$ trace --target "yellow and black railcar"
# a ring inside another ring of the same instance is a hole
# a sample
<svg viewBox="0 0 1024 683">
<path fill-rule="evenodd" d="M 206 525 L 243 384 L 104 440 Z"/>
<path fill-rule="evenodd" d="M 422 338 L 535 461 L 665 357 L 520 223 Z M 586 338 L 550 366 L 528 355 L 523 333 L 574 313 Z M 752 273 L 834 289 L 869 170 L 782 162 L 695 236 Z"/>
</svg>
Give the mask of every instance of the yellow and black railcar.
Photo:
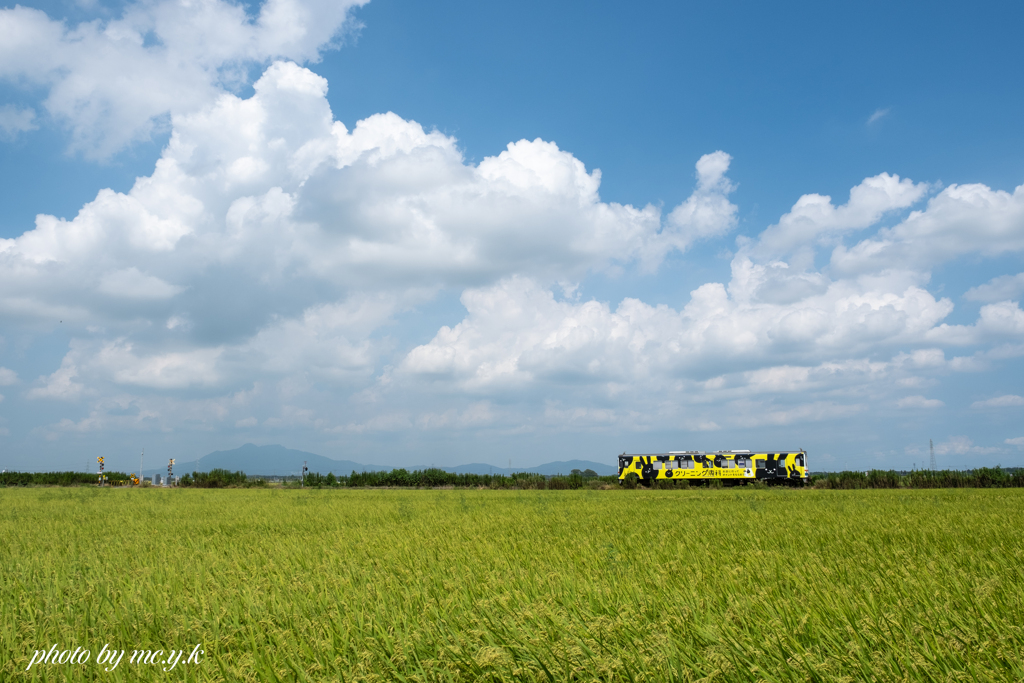
<svg viewBox="0 0 1024 683">
<path fill-rule="evenodd" d="M 807 456 L 805 450 L 793 451 L 753 453 L 749 451 L 719 451 L 715 452 L 685 451 L 656 454 L 623 454 L 618 457 L 618 478 L 623 481 L 634 475 L 647 486 L 657 480 L 669 480 L 699 482 L 719 480 L 726 484 L 739 484 L 755 481 L 795 485 L 806 484 L 808 477 Z"/>
</svg>

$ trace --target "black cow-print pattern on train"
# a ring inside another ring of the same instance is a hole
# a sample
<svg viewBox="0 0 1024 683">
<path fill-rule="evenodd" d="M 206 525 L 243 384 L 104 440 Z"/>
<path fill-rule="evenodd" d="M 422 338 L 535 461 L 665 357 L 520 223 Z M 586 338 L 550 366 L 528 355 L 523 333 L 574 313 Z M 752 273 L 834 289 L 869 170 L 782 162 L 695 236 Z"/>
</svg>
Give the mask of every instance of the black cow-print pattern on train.
<svg viewBox="0 0 1024 683">
<path fill-rule="evenodd" d="M 654 454 L 623 454 L 618 457 L 618 478 L 622 481 L 635 474 L 645 485 L 657 480 L 688 480 L 700 482 L 720 480 L 725 483 L 740 484 L 752 481 L 801 485 L 807 482 L 808 475 L 807 456 L 805 450 L 755 453 L 747 451 L 719 451 L 715 452 L 685 451 Z"/>
</svg>

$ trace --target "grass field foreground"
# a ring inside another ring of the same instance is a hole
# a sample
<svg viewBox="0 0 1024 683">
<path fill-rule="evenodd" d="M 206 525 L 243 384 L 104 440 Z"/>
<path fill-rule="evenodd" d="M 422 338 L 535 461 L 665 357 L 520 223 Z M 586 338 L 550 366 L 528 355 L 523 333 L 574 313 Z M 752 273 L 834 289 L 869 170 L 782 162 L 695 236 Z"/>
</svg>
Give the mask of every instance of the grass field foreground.
<svg viewBox="0 0 1024 683">
<path fill-rule="evenodd" d="M 46 681 L 625 680 L 640 681 L 1024 681 L 1024 491 L 1018 489 L 905 491 L 719 490 L 635 491 L 318 490 L 114 490 L 46 488 L 0 490 L 0 679 Z M 205 661 L 165 672 L 158 666 L 123 663 L 108 673 L 94 663 L 28 666 L 32 652 L 55 644 L 97 650 L 105 643 L 124 650 L 204 647 Z"/>
</svg>

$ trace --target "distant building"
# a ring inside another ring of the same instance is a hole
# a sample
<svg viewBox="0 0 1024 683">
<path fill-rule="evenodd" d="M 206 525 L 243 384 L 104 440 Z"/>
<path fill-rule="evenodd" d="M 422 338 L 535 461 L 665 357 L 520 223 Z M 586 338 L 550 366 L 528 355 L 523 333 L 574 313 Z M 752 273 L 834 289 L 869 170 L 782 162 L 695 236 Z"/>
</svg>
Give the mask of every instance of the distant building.
<svg viewBox="0 0 1024 683">
<path fill-rule="evenodd" d="M 160 474 L 157 473 L 152 476 L 152 482 L 153 486 L 159 486 L 161 483 L 161 479 Z"/>
</svg>

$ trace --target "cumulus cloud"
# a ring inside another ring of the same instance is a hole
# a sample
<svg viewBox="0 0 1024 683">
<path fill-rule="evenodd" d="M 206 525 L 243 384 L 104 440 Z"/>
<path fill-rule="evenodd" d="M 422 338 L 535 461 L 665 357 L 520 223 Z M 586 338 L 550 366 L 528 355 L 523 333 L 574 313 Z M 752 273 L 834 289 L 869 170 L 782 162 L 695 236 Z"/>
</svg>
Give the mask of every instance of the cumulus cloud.
<svg viewBox="0 0 1024 683">
<path fill-rule="evenodd" d="M 930 187 L 924 183 L 915 183 L 909 179 L 885 173 L 864 180 L 850 191 L 850 198 L 846 204 L 835 206 L 830 197 L 817 194 L 804 194 L 778 223 L 767 228 L 758 239 L 756 253 L 767 256 L 784 256 L 798 249 L 823 245 L 834 246 L 837 239 L 845 233 L 866 228 L 876 223 L 887 214 L 911 206 L 923 198 Z"/>
<path fill-rule="evenodd" d="M 107 157 L 134 141 L 149 136 L 159 117 L 193 111 L 215 99 L 222 91 L 245 84 L 249 68 L 279 57 L 299 62 L 318 60 L 321 50 L 331 48 L 345 31 L 354 28 L 349 12 L 368 0 L 266 0 L 253 16 L 241 5 L 223 0 L 201 0 L 187 3 L 161 0 L 126 4 L 119 18 L 99 18 L 74 25 L 48 17 L 43 11 L 22 6 L 0 9 L 0 78 L 48 88 L 45 110 L 72 129 L 72 148 L 94 157 Z M 0 128 L 31 129 L 32 117 L 24 112 L 0 110 Z"/>
<path fill-rule="evenodd" d="M 726 234 L 735 227 L 738 208 L 729 202 L 727 197 L 735 188 L 726 176 L 732 157 L 724 152 L 717 151 L 701 157 L 696 164 L 698 184 L 696 190 L 686 201 L 675 208 L 668 215 L 665 228 L 653 243 L 646 257 L 646 265 L 652 269 L 656 267 L 667 252 L 673 249 L 683 252 L 696 241 L 719 237 Z"/>
<path fill-rule="evenodd" d="M 924 209 L 913 211 L 907 218 L 891 228 L 881 229 L 877 235 L 863 240 L 849 248 L 839 244 L 832 253 L 831 266 L 835 272 L 845 274 L 876 272 L 881 268 L 927 268 L 961 255 L 976 254 L 987 257 L 1020 252 L 1024 247 L 1024 185 L 1018 187 L 1011 193 L 978 184 L 950 185 L 930 199 Z"/>
<path fill-rule="evenodd" d="M 971 408 L 991 408 L 1014 407 L 1024 405 L 1024 397 L 1016 395 L 1004 395 L 984 400 L 972 402 Z"/>
<path fill-rule="evenodd" d="M 966 436 L 951 436 L 946 441 L 935 444 L 934 448 L 936 455 L 955 455 L 988 454 L 1002 451 L 997 447 L 988 447 L 978 446 L 974 444 L 973 440 Z"/>
<path fill-rule="evenodd" d="M 0 274 L 7 293 L 0 305 L 5 314 L 109 323 L 137 319 L 143 310 L 148 317 L 192 321 L 195 333 L 215 334 L 211 328 L 230 320 L 241 334 L 256 332 L 276 316 L 298 316 L 307 307 L 343 298 L 350 289 L 399 290 L 406 301 L 442 286 L 467 286 L 515 273 L 529 273 L 547 279 L 579 278 L 613 264 L 655 258 L 689 243 L 663 224 L 658 210 L 602 202 L 598 196 L 599 175 L 550 142 L 522 140 L 475 166 L 465 164 L 454 140 L 388 113 L 359 122 L 352 132 L 331 117 L 323 78 L 290 63 L 275 63 L 255 85 L 255 95 L 246 101 L 227 94 L 206 110 L 176 118 L 171 141 L 152 177 L 140 178 L 127 195 L 103 189 L 72 221 L 40 215 L 35 229 L 15 239 L 0 240 L 0 257 L 7 265 Z M 723 174 L 729 158 L 711 154 L 701 159 L 698 187 L 684 205 L 694 206 L 696 231 L 731 224 L 736 208 L 723 198 L 730 187 Z"/>
<path fill-rule="evenodd" d="M 830 287 L 825 294 L 801 301 L 801 309 L 732 297 L 722 284 L 707 284 L 692 293 L 687 305 L 678 310 L 627 298 L 614 309 L 601 302 L 559 301 L 549 289 L 525 278 L 512 278 L 487 288 L 466 290 L 461 300 L 468 313 L 460 324 L 442 328 L 433 340 L 412 350 L 398 367 L 392 380 L 407 388 L 426 381 L 433 391 L 502 397 L 542 387 L 562 399 L 545 403 L 544 418 L 565 428 L 608 428 L 647 429 L 670 422 L 690 431 L 784 425 L 850 418 L 875 406 L 893 384 L 914 384 L 921 374 L 956 369 L 957 358 L 947 359 L 941 349 L 923 348 L 910 353 L 894 352 L 888 361 L 873 361 L 863 357 L 883 349 L 925 343 L 928 330 L 950 310 L 949 301 L 938 301 L 920 289 L 908 288 L 900 298 L 878 291 L 850 289 L 850 283 Z M 945 405 L 942 400 L 917 396 L 889 399 L 902 409 L 935 409 Z"/>
<path fill-rule="evenodd" d="M 602 202 L 599 195 L 600 175 L 551 142 L 521 140 L 476 165 L 466 164 L 454 139 L 390 114 L 374 115 L 350 129 L 334 119 L 326 100 L 327 81 L 292 62 L 276 62 L 259 79 L 249 100 L 226 93 L 200 111 L 175 116 L 172 137 L 152 176 L 140 178 L 127 194 L 104 189 L 71 220 L 41 214 L 33 231 L 0 242 L 0 315 L 25 322 L 59 319 L 82 332 L 61 367 L 28 393 L 31 398 L 81 399 L 95 383 L 160 390 L 230 388 L 259 376 L 315 375 L 322 381 L 344 382 L 372 375 L 388 342 L 372 336 L 396 314 L 431 299 L 439 289 L 489 284 L 506 277 L 549 283 L 624 264 L 649 264 L 700 239 L 731 229 L 737 208 L 727 200 L 729 155 L 715 151 L 697 160 L 697 183 L 692 196 L 663 220 L 659 209 Z"/>
<path fill-rule="evenodd" d="M 98 292 L 112 296 L 134 299 L 168 299 L 180 292 L 182 288 L 171 285 L 158 278 L 141 273 L 137 268 L 132 267 L 115 271 L 102 276 L 97 287 Z"/>
<path fill-rule="evenodd" d="M 206 23 L 222 20 L 223 46 L 203 30 L 189 37 L 183 9 L 159 2 L 128 7 L 119 19 L 70 28 L 25 8 L 0 11 L 4 75 L 48 85 L 50 114 L 73 121 L 78 148 L 103 155 L 146 133 L 157 116 L 169 114 L 171 137 L 153 172 L 124 193 L 103 189 L 72 218 L 39 215 L 34 229 L 0 243 L 0 320 L 27 339 L 59 321 L 73 338 L 66 352 L 23 395 L 69 413 L 47 427 L 49 436 L 102 433 L 107 430 L 298 430 L 338 438 L 408 430 L 481 430 L 510 435 L 546 430 L 689 430 L 696 433 L 850 420 L 859 415 L 942 408 L 936 393 L 948 372 L 984 370 L 1024 354 L 1024 313 L 1013 298 L 1019 275 L 975 287 L 966 297 L 983 303 L 975 320 L 949 321 L 955 303 L 930 282 L 934 265 L 966 256 L 985 258 L 1017 251 L 1024 245 L 1024 186 L 1010 193 L 978 185 L 934 186 L 882 172 L 855 185 L 844 204 L 810 193 L 757 236 L 739 238 L 733 260 L 681 299 L 654 305 L 637 296 L 608 301 L 586 297 L 588 280 L 632 272 L 657 279 L 665 257 L 717 239 L 725 245 L 738 222 L 728 153 L 713 150 L 696 161 L 693 193 L 676 207 L 630 206 L 601 199 L 601 173 L 549 140 L 518 140 L 475 163 L 466 162 L 455 139 L 388 112 L 352 124 L 336 121 L 328 105 L 326 80 L 290 60 L 273 61 L 245 99 L 227 91 L 241 66 L 282 55 L 311 60 L 342 31 L 353 2 L 331 5 L 265 3 L 256 16 L 212 0 L 198 6 Z M 143 90 L 135 110 L 100 76 L 125 59 L 124 91 Z M 170 93 L 150 96 L 134 79 L 133 55 Z M 56 50 L 48 62 L 30 63 L 31 46 L 22 29 Z M 461 306 L 418 318 L 426 308 L 458 293 Z M 983 452 L 971 442 L 950 440 L 945 452 Z M 78 66 L 74 57 L 87 49 L 98 55 Z M 18 382 L 17 373 L 0 371 L 0 384 Z M 395 332 L 407 318 L 422 321 Z"/>
<path fill-rule="evenodd" d="M 935 399 L 929 399 L 919 394 L 914 396 L 909 396 L 899 399 L 896 403 L 897 407 L 903 409 L 907 408 L 912 409 L 931 409 L 940 408 L 946 405 L 941 400 Z"/>
<path fill-rule="evenodd" d="M 1024 313 L 1017 302 L 1004 301 L 999 303 L 982 306 L 978 320 L 970 325 L 953 325 L 943 324 L 928 332 L 929 339 L 949 344 L 962 345 L 977 344 L 983 341 L 1001 338 L 1011 340 L 1020 340 L 1024 333 Z"/>
<path fill-rule="evenodd" d="M 8 368 L 0 366 L 0 386 L 8 386 L 17 383 L 18 379 L 16 372 Z"/>
<path fill-rule="evenodd" d="M 993 302 L 1016 299 L 1024 292 L 1024 272 L 1014 275 L 1004 275 L 993 278 L 987 283 L 970 288 L 963 296 L 967 300 L 983 302 Z"/>
<path fill-rule="evenodd" d="M 529 381 L 542 376 L 577 376 L 619 382 L 661 377 L 668 373 L 699 378 L 718 368 L 792 358 L 807 361 L 850 357 L 880 346 L 919 342 L 952 309 L 948 300 L 938 300 L 913 286 L 898 294 L 853 283 L 836 283 L 820 295 L 806 299 L 800 307 L 760 302 L 745 296 L 732 296 L 721 283 L 709 283 L 692 292 L 689 303 L 678 311 L 664 305 L 652 306 L 635 299 L 625 299 L 613 312 L 607 304 L 591 301 L 580 303 L 557 301 L 552 292 L 530 279 L 516 277 L 487 288 L 466 290 L 461 299 L 469 315 L 453 328 L 443 327 L 431 342 L 411 351 L 401 366 L 407 372 L 451 377 L 467 388 Z"/>
<path fill-rule="evenodd" d="M 63 360 L 60 368 L 50 375 L 45 377 L 39 377 L 38 386 L 28 392 L 29 399 L 45 399 L 76 400 L 84 393 L 85 387 L 82 383 L 75 381 L 78 375 L 78 369 L 75 363 L 76 350 L 72 350 Z"/>
<path fill-rule="evenodd" d="M 1 105 L 0 110 L 0 139 L 12 139 L 25 132 L 35 130 L 39 127 L 35 122 L 36 115 L 34 110 L 30 108 L 20 108 L 13 105 Z"/>
</svg>

